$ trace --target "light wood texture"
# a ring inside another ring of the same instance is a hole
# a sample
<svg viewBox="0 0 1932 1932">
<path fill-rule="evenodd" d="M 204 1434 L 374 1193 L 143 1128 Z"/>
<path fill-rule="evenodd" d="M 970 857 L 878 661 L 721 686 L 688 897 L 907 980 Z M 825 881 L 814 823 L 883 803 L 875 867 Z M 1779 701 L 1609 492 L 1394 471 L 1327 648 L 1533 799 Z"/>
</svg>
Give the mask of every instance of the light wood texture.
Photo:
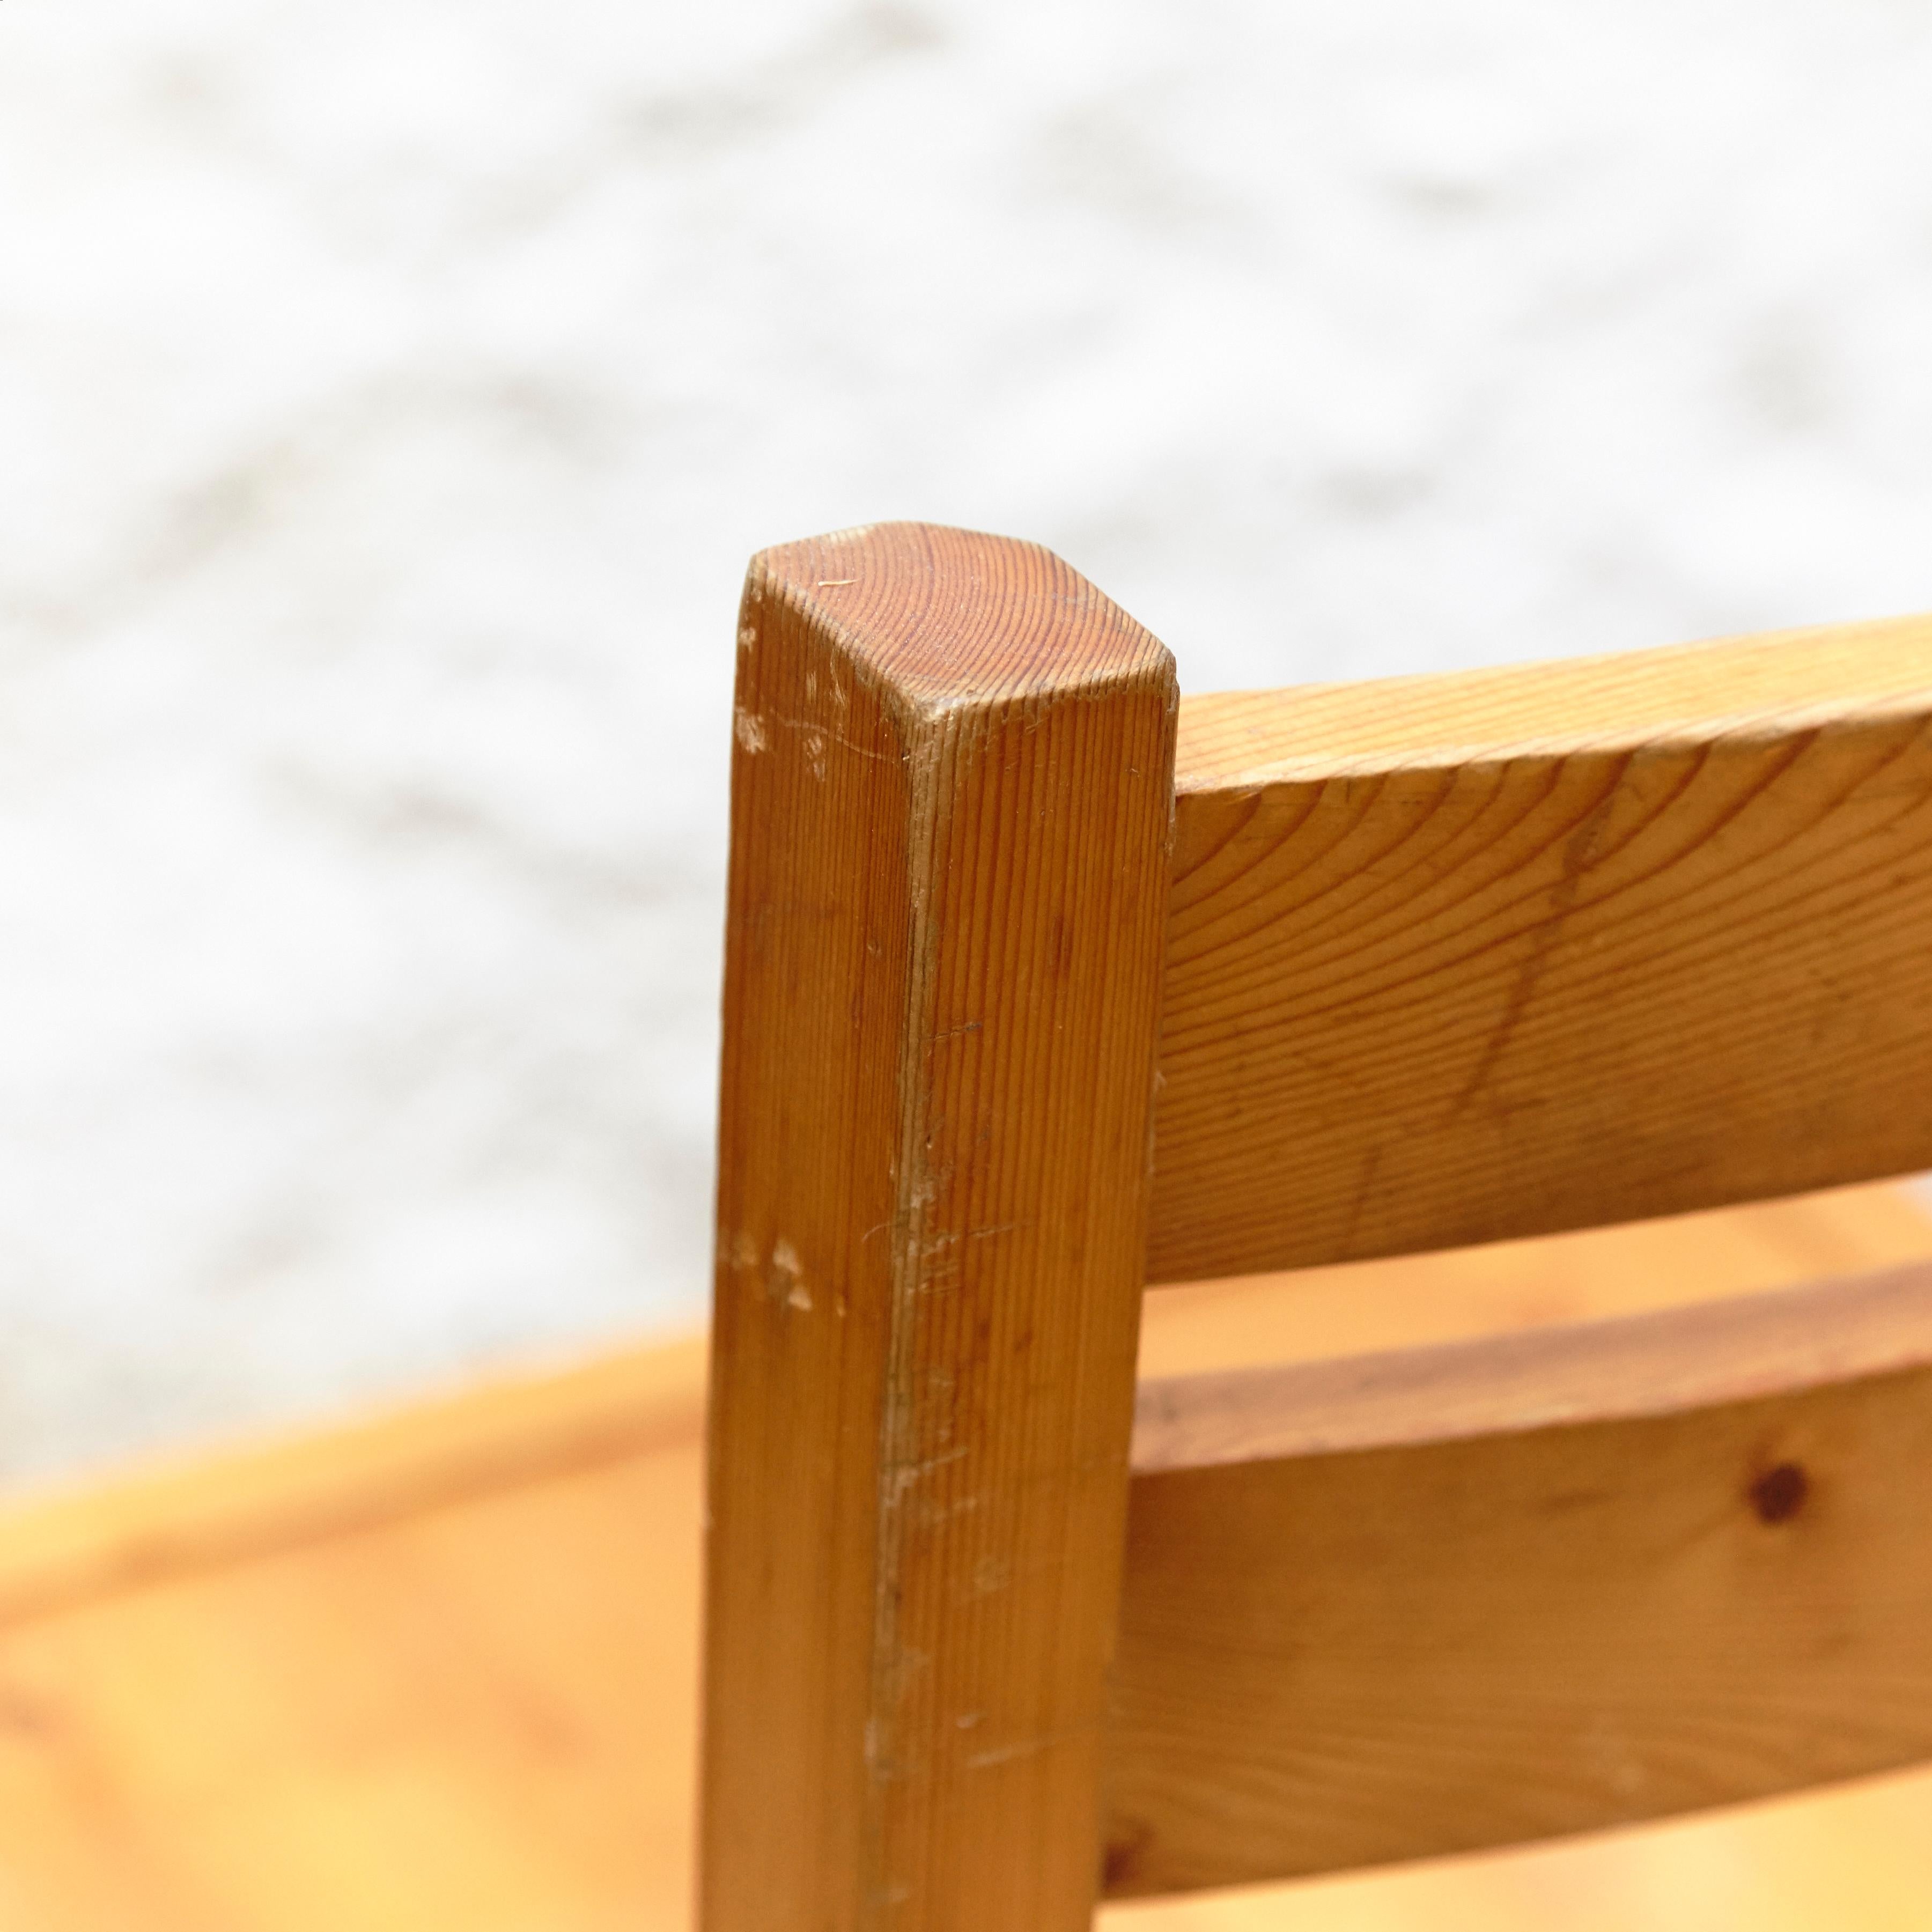
<svg viewBox="0 0 1932 1932">
<path fill-rule="evenodd" d="M 968 1932 L 994 1925 L 1084 1932 L 1099 1873 L 1102 1707 L 1118 1596 L 1142 1268 L 1177 698 L 1166 651 L 1060 561 L 1035 546 L 917 526 L 882 526 L 767 552 L 754 562 L 742 611 L 728 935 L 710 1463 L 701 1918 L 706 1932 Z"/>
<path fill-rule="evenodd" d="M 10 1507 L 0 1523 L 0 1922 L 20 1932 L 653 1932 L 689 1928 L 695 1758 L 704 1349 L 686 1342 L 436 1403 L 374 1422 Z"/>
<path fill-rule="evenodd" d="M 1932 1163 L 1932 620 L 1918 619 L 1587 661 L 1362 685 L 1191 698 L 1183 705 L 1149 1279 L 1210 1278 L 1527 1235 L 1857 1180 Z"/>
<path fill-rule="evenodd" d="M 320 1434 L 306 1434 L 209 1461 L 165 1465 L 154 1472 L 11 1506 L 0 1540 L 0 1628 L 176 1578 L 409 1520 L 475 1498 L 668 1448 L 681 1454 L 703 1427 L 704 1342 L 680 1339 L 556 1372 L 422 1400 L 408 1408 Z"/>
<path fill-rule="evenodd" d="M 1790 1396 L 1932 1365 L 1932 1270 L 1922 1263 L 1766 1294 L 1718 1300 L 1622 1318 L 1334 1358 L 1149 1379 L 1138 1388 L 1132 1460 L 1135 1476 L 1404 1446 L 1424 1449 L 1467 1438 L 1640 1419 Z"/>
<path fill-rule="evenodd" d="M 437 1402 L 416 1412 L 0 1510 L 0 1925 L 46 1932 L 684 1932 L 690 1924 L 699 1589 L 700 1351 L 688 1345 Z M 1102 1932 L 1917 1932 L 1932 1919 L 1932 1776 L 1918 1776 L 1582 1842 L 1292 1886 L 1108 1906 Z M 1492 1253 L 1508 1276 L 1505 1307 L 1463 1256 L 1423 1256 L 1274 1285 L 1298 1330 L 1342 1351 L 1380 1342 L 1389 1312 L 1407 1306 L 1432 1324 L 1541 1319 L 1577 1290 L 1596 1313 L 1652 1291 L 1632 1255 L 1679 1279 L 1775 1287 L 1817 1265 L 1880 1265 L 1932 1251 L 1932 1225 L 1911 1203 L 1872 1190 L 1676 1222 L 1671 1249 L 1630 1246 L 1634 1228 Z M 1190 1314 L 1206 1330 L 1198 1359 L 1238 1363 L 1234 1310 L 1246 1310 L 1257 1356 L 1272 1358 L 1285 1332 L 1260 1283 L 1232 1303 L 1188 1290 L 1156 1300 L 1175 1359 L 1187 1359 Z"/>
<path fill-rule="evenodd" d="M 1270 1363 L 1304 1360 L 1554 1326 L 1742 1295 L 1916 1260 L 1927 1254 L 1928 1214 L 1920 1199 L 1900 1186 L 1869 1184 L 1750 1205 L 1407 1258 L 1178 1286 L 1148 1297 L 1143 1313 L 1140 1366 L 1142 1377 L 1172 1376 Z"/>
<path fill-rule="evenodd" d="M 1830 1286 L 1436 1348 L 1153 1383 L 1142 1390 L 1109 1764 L 1111 1872 L 1117 1889 L 1156 1893 L 1354 1868 L 1629 1822 L 1889 1768 L 1932 1756 L 1932 1268 L 1923 1264 Z"/>
</svg>

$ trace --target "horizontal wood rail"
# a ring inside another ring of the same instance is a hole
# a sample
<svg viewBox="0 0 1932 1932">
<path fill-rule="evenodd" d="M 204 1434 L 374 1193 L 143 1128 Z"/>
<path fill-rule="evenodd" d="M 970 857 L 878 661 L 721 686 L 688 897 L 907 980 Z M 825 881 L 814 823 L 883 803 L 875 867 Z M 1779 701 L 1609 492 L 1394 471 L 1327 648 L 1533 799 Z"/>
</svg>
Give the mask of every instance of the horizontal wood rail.
<svg viewBox="0 0 1932 1932">
<path fill-rule="evenodd" d="M 1918 1264 L 1832 1284 L 1609 1322 L 1329 1362 L 1152 1382 L 1141 1390 L 1109 1756 L 1108 1888 L 1120 1896 L 1258 1881 L 1522 1841 L 1640 1820 L 1883 1770 L 1932 1754 L 1932 1266 Z"/>
<path fill-rule="evenodd" d="M 1156 1282 L 1232 1275 L 1497 1240 L 1760 1198 L 1932 1166 L 1932 620 L 1921 618 L 1475 674 L 1190 698 L 1182 704 L 1148 1278 Z"/>
</svg>

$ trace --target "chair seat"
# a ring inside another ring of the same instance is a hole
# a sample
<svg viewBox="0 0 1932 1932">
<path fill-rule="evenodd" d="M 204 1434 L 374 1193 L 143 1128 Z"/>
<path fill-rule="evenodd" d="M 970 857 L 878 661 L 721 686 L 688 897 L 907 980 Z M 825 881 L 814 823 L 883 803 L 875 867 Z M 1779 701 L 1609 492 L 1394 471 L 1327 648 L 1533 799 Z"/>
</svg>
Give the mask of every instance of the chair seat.
<svg viewBox="0 0 1932 1932">
<path fill-rule="evenodd" d="M 0 1926 L 47 1932 L 680 1932 L 689 1924 L 703 1398 L 703 1344 L 687 1341 L 440 1400 L 383 1419 L 14 1506 L 0 1518 Z M 1923 1773 L 1601 1839 L 1263 1891 L 1108 1908 L 1112 1932 L 1524 1929 L 1865 1932 L 1932 1924 L 1932 1774 Z M 1159 1373 L 1356 1350 L 1756 1290 L 1932 1254 L 1932 1218 L 1896 1190 L 1870 1188 L 1492 1249 L 1160 1292 L 1148 1299 L 1143 1366 Z"/>
</svg>

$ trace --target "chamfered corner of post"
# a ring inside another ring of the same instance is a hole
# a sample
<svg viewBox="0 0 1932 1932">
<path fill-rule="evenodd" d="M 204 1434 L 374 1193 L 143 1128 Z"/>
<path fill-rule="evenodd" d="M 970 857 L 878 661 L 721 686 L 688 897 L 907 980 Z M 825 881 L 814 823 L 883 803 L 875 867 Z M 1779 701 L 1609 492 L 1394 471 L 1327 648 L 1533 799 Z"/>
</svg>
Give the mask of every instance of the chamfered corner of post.
<svg viewBox="0 0 1932 1932">
<path fill-rule="evenodd" d="M 870 678 L 920 715 L 1128 688 L 1164 690 L 1173 704 L 1177 683 L 1172 657 L 1161 642 L 1055 554 L 1033 542 L 941 526 L 906 522 L 862 526 L 769 549 L 752 559 L 739 634 L 741 650 L 755 650 L 767 618 L 781 610 L 845 653 L 860 677 Z"/>
</svg>

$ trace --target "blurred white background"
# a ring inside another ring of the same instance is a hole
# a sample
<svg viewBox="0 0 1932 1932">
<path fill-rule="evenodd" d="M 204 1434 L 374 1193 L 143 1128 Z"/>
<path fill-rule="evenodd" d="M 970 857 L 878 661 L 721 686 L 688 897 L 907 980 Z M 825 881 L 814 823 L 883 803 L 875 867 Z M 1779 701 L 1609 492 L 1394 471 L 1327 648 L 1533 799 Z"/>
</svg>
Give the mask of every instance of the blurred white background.
<svg viewBox="0 0 1932 1932">
<path fill-rule="evenodd" d="M 1461 665 L 1932 607 L 1932 10 L 1910 0 L 1342 0 L 645 5 L 484 0 L 8 0 L 0 9 L 0 1477 L 38 1473 L 695 1319 L 704 1295 L 731 632 L 744 557 L 757 545 L 880 517 L 923 517 L 1034 536 L 1055 547 L 1168 640 L 1193 688 Z"/>
</svg>

